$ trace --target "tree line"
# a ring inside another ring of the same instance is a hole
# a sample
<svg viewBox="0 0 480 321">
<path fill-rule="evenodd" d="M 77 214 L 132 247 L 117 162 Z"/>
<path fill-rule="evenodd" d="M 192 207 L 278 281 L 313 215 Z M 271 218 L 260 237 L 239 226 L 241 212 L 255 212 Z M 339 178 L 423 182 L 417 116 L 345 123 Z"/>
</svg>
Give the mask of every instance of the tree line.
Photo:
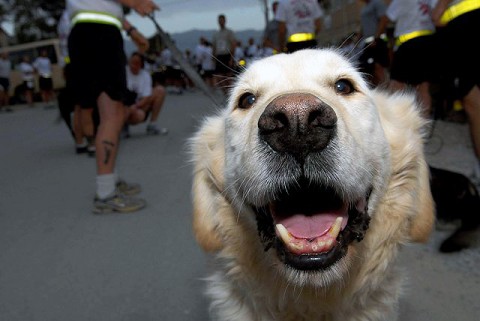
<svg viewBox="0 0 480 321">
<path fill-rule="evenodd" d="M 53 38 L 57 37 L 57 25 L 60 18 L 65 7 L 65 0 L 0 0 L 0 23 L 7 22 L 12 24 L 14 28 L 16 43 L 24 43 Z"/>
</svg>

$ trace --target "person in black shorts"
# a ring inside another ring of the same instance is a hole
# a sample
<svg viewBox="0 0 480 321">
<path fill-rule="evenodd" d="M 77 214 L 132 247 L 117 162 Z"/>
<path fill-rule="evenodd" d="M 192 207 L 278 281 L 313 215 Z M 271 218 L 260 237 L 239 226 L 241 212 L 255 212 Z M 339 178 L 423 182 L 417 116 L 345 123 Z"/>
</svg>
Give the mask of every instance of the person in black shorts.
<svg viewBox="0 0 480 321">
<path fill-rule="evenodd" d="M 459 1 L 443 0 L 439 0 L 436 5 L 432 13 L 433 19 L 437 26 L 437 34 L 439 38 L 440 49 L 438 51 L 442 64 L 440 67 L 447 78 L 451 80 L 454 88 L 454 98 L 460 100 L 468 117 L 469 128 L 474 150 L 476 157 L 472 179 L 480 188 L 480 90 L 479 86 L 480 80 L 480 50 L 476 42 L 480 28 L 480 2 L 467 0 Z"/>
<path fill-rule="evenodd" d="M 128 184 L 118 179 L 115 170 L 115 162 L 117 156 L 120 132 L 125 121 L 125 107 L 122 102 L 127 89 L 126 80 L 126 59 L 123 47 L 123 40 L 121 32 L 123 15 L 122 4 L 130 6 L 142 16 L 149 14 L 158 8 L 152 0 L 129 1 L 125 0 L 114 1 L 104 0 L 89 1 L 67 0 L 67 9 L 72 20 L 72 27 L 68 40 L 68 47 L 71 64 L 71 78 L 69 82 L 72 89 L 75 102 L 82 107 L 82 124 L 88 125 L 83 128 L 85 134 L 93 141 L 94 130 L 89 110 L 96 105 L 99 112 L 100 120 L 95 139 L 97 172 L 96 183 L 96 194 L 94 200 L 94 213 L 117 212 L 131 212 L 136 211 L 144 207 L 146 202 L 142 199 L 128 196 L 140 192 L 138 184 Z"/>
<path fill-rule="evenodd" d="M 230 29 L 226 27 L 226 18 L 224 14 L 220 14 L 218 17 L 219 30 L 214 33 L 212 40 L 213 54 L 215 58 L 215 85 L 222 89 L 223 93 L 227 95 L 234 69 L 234 62 L 233 55 L 235 51 L 236 43 L 234 32 Z"/>
<path fill-rule="evenodd" d="M 8 57 L 8 53 L 5 51 L 0 54 L 0 111 L 4 109 L 9 112 L 13 111 L 8 107 L 4 107 L 9 105 L 9 95 L 10 81 L 9 81 L 11 70 L 11 63 Z"/>
<path fill-rule="evenodd" d="M 38 83 L 42 98 L 42 101 L 48 103 L 54 99 L 53 85 L 52 76 L 52 67 L 50 58 L 48 56 L 48 52 L 46 49 L 42 49 L 39 56 L 35 60 L 33 63 L 35 70 L 38 75 Z"/>
</svg>

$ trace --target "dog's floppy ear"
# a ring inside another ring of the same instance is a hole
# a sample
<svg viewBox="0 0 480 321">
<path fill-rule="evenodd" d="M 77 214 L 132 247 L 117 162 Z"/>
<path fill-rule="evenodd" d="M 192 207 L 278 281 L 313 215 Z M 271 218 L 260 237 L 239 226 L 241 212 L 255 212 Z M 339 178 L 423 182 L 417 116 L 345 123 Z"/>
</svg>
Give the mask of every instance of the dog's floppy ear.
<svg viewBox="0 0 480 321">
<path fill-rule="evenodd" d="M 212 117 L 205 120 L 201 128 L 190 142 L 194 165 L 193 186 L 193 230 L 197 241 L 202 248 L 208 252 L 219 251 L 222 247 L 222 242 L 220 233 L 218 227 L 220 223 L 219 210 L 225 201 L 221 193 L 223 189 L 224 179 L 224 123 L 220 117 Z"/>
<path fill-rule="evenodd" d="M 416 194 L 417 200 L 417 212 L 411 221 L 410 232 L 410 239 L 415 242 L 426 242 L 428 239 L 433 229 L 434 221 L 434 204 L 430 187 L 430 172 L 426 163 L 422 161 L 422 163 L 418 165 L 417 188 Z"/>
<path fill-rule="evenodd" d="M 398 212 L 404 214 L 408 225 L 405 237 L 414 242 L 427 242 L 432 230 L 435 216 L 433 199 L 430 188 L 430 171 L 425 159 L 424 150 L 424 132 L 427 127 L 427 121 L 421 117 L 421 108 L 415 100 L 414 95 L 406 93 L 400 93 L 389 95 L 377 93 L 376 98 L 384 131 L 391 148 L 391 154 L 392 170 L 390 198 L 392 203 L 397 205 Z"/>
</svg>

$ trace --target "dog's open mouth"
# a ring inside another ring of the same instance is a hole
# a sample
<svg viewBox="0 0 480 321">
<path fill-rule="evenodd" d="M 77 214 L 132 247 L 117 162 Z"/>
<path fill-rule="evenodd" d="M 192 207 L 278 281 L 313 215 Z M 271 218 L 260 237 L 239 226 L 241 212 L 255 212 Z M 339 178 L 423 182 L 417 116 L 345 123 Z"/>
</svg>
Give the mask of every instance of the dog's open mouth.
<svg viewBox="0 0 480 321">
<path fill-rule="evenodd" d="M 327 268 L 339 260 L 346 254 L 349 244 L 354 241 L 362 241 L 370 220 L 367 211 L 369 191 L 365 196 L 353 201 L 345 200 L 338 196 L 333 188 L 311 185 L 314 183 L 301 183 L 299 187 L 292 188 L 278 197 L 268 205 L 260 208 L 256 208 L 258 228 L 260 236 L 265 245 L 266 250 L 273 246 L 276 248 L 279 258 L 286 264 L 296 269 L 303 270 L 319 270 Z"/>
</svg>

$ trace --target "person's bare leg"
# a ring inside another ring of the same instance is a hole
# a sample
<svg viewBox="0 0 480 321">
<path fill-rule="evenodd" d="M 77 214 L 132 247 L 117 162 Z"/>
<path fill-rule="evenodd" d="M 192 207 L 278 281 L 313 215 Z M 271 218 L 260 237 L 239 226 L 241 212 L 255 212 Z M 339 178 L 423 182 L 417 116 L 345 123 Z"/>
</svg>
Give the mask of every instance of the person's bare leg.
<svg viewBox="0 0 480 321">
<path fill-rule="evenodd" d="M 43 94 L 44 96 L 44 102 L 48 103 L 54 100 L 54 94 L 53 90 L 45 90 Z"/>
<path fill-rule="evenodd" d="M 88 149 L 90 155 L 92 156 L 95 151 L 95 132 L 92 114 L 93 112 L 93 108 L 81 108 L 80 111 L 80 122 L 83 136 L 87 139 Z"/>
<path fill-rule="evenodd" d="M 77 105 L 74 108 L 73 123 L 73 127 L 75 142 L 78 148 L 84 145 L 84 134 L 82 126 L 81 111 L 81 107 Z"/>
<path fill-rule="evenodd" d="M 478 160 L 480 160 L 480 90 L 478 86 L 474 86 L 470 92 L 463 98 L 463 102 L 466 113 L 468 117 L 469 128 L 475 154 Z"/>
<path fill-rule="evenodd" d="M 390 80 L 388 87 L 390 90 L 395 91 L 405 90 L 406 88 L 406 84 L 395 80 Z"/>
<path fill-rule="evenodd" d="M 5 98 L 6 94 L 4 90 L 0 90 L 0 109 L 3 109 L 1 108 L 7 105 L 6 103 L 6 99 Z"/>
<path fill-rule="evenodd" d="M 108 174 L 113 174 L 114 172 L 116 158 L 118 150 L 119 139 L 119 135 L 124 122 L 124 105 L 120 102 L 112 100 L 104 91 L 99 97 L 97 101 L 99 110 L 100 120 L 96 137 L 96 153 L 97 175 Z"/>
<path fill-rule="evenodd" d="M 83 139 L 83 131 L 81 119 L 81 107 L 77 105 L 76 104 L 74 108 L 73 119 L 73 127 L 75 135 L 75 139 L 76 143 L 81 143 Z M 82 139 L 79 138 L 82 137 Z"/>
<path fill-rule="evenodd" d="M 132 107 L 128 108 L 128 112 L 126 120 L 126 123 L 130 125 L 135 125 L 141 123 L 145 121 L 145 111 L 139 108 L 130 108 Z"/>
<path fill-rule="evenodd" d="M 150 122 L 153 123 L 157 121 L 159 115 L 166 97 L 166 91 L 164 87 L 162 86 L 157 86 L 153 88 L 153 90 L 152 94 L 153 98 L 152 109 L 150 118 Z"/>
<path fill-rule="evenodd" d="M 388 78 L 386 74 L 386 69 L 381 65 L 377 63 L 374 63 L 373 78 L 373 83 L 375 87 L 380 86 L 387 85 L 387 82 Z"/>
<path fill-rule="evenodd" d="M 417 94 L 419 101 L 422 105 L 422 113 L 425 118 L 430 118 L 432 113 L 432 100 L 430 92 L 430 86 L 429 82 L 423 82 L 417 86 L 416 91 L 417 89 Z"/>
<path fill-rule="evenodd" d="M 33 92 L 31 90 L 27 89 L 25 92 L 25 98 L 28 105 L 33 106 Z"/>
<path fill-rule="evenodd" d="M 42 98 L 42 102 L 48 102 L 48 95 L 46 91 L 44 90 L 42 90 L 41 93 Z"/>
<path fill-rule="evenodd" d="M 103 91 L 97 100 L 97 104 L 99 109 L 100 123 L 97 131 L 96 140 L 97 153 L 96 154 L 97 171 L 96 182 L 96 196 L 94 202 L 94 213 L 100 213 L 116 211 L 121 212 L 134 212 L 144 207 L 146 203 L 143 199 L 135 198 L 126 195 L 131 195 L 139 193 L 141 189 L 138 184 L 129 184 L 124 181 L 120 180 L 115 172 L 115 166 L 119 145 L 120 132 L 125 121 L 125 108 L 122 102 L 113 100 Z"/>
</svg>

